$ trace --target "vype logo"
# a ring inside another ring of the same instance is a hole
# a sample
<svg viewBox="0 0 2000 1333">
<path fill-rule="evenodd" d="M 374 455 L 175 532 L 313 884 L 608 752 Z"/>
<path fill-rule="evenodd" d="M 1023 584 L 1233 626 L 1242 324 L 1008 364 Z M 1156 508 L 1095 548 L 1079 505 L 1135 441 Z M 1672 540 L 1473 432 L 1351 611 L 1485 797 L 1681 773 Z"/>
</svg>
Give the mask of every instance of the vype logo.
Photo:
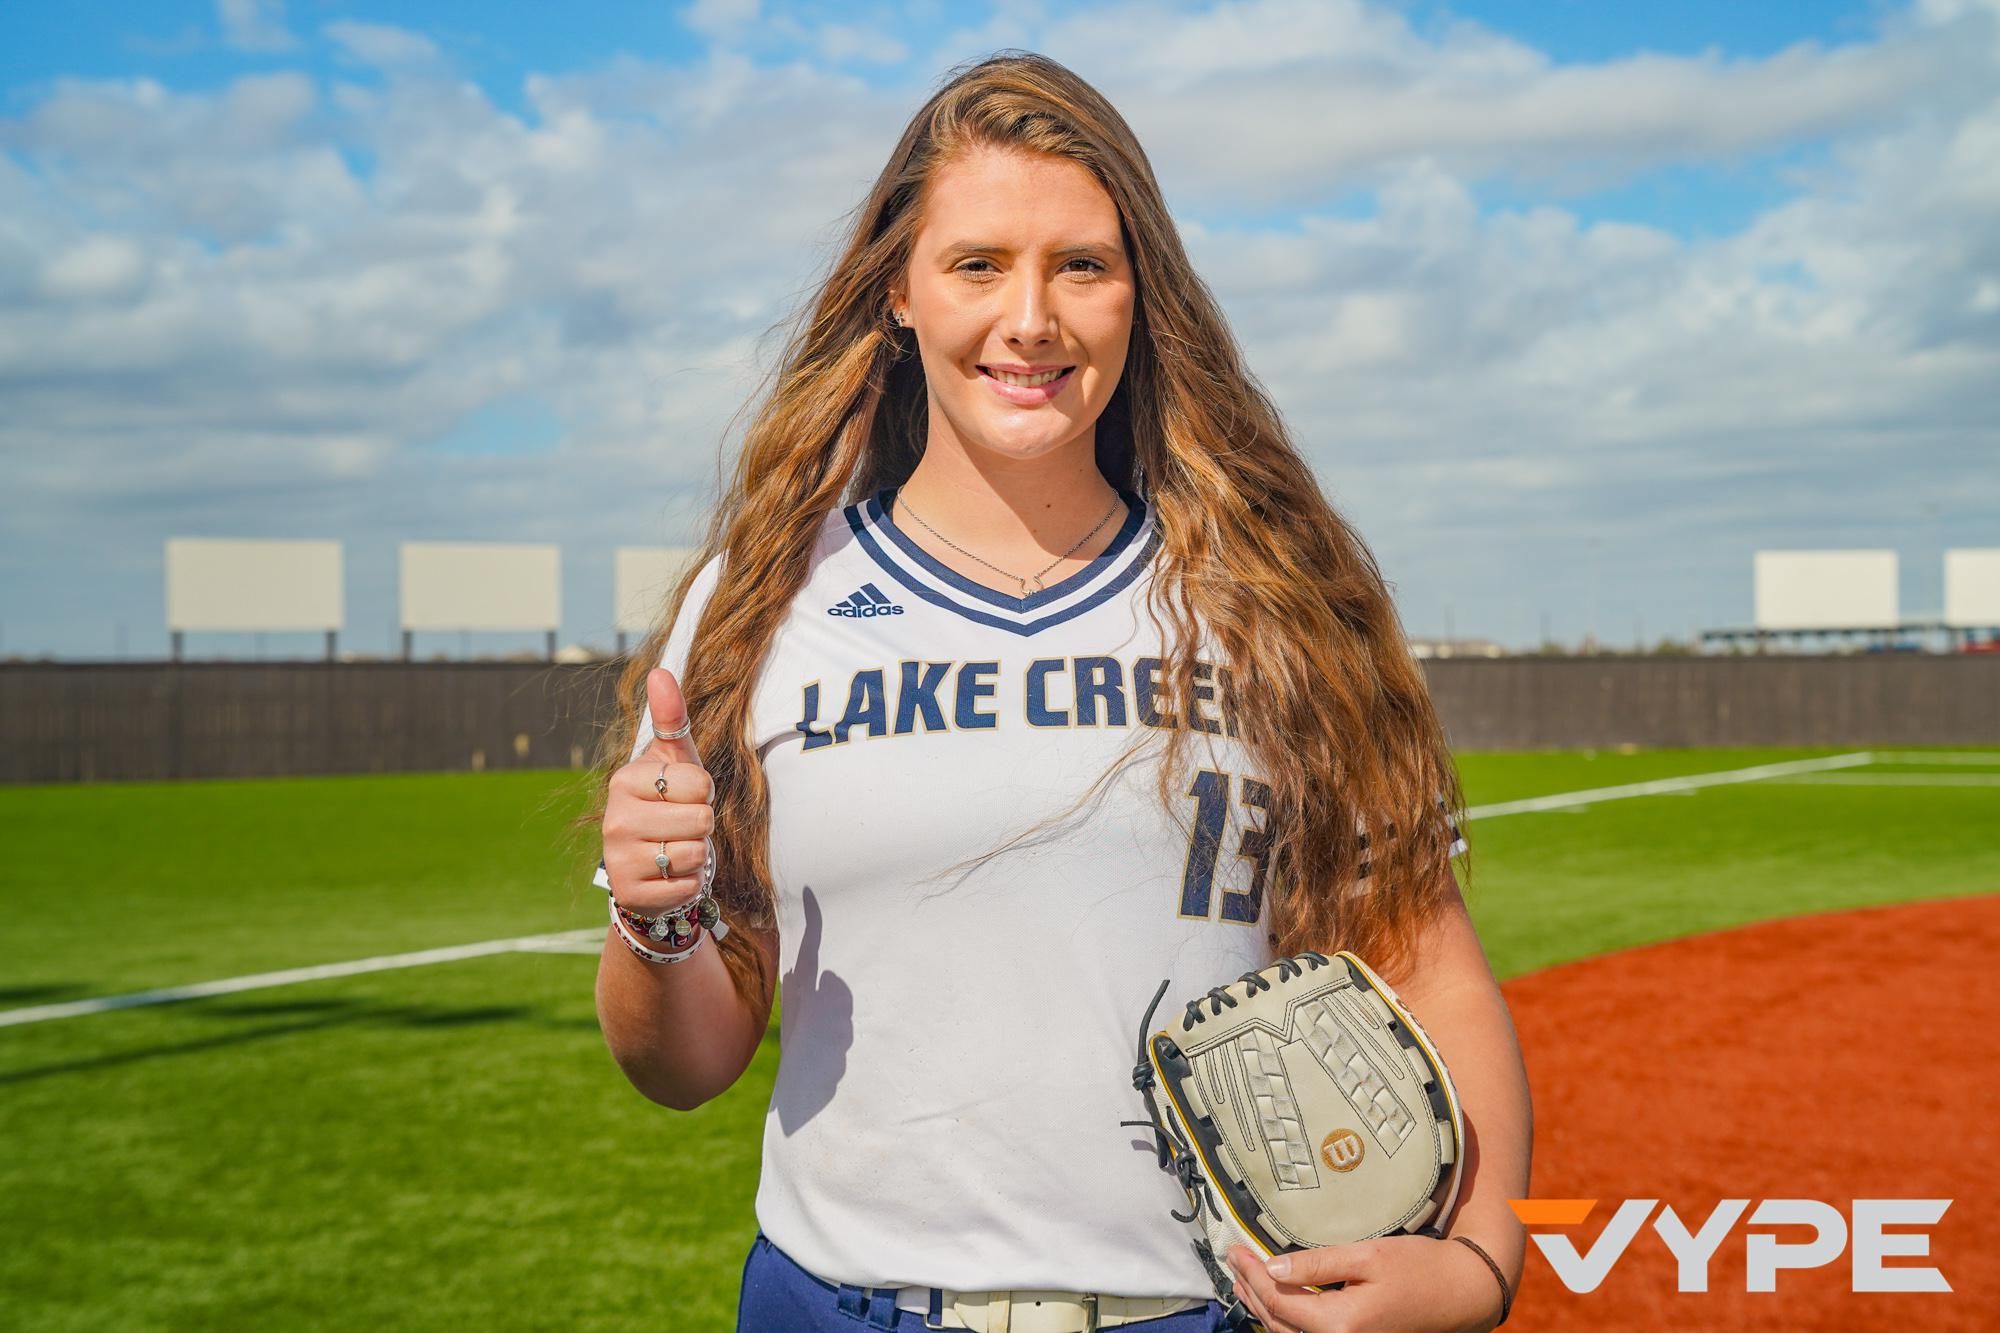
<svg viewBox="0 0 2000 1333">
<path fill-rule="evenodd" d="M 1853 1292 L 1951 1292 L 1940 1270 L 1926 1266 L 1884 1266 L 1886 1257 L 1927 1257 L 1930 1237 L 1926 1232 L 1886 1233 L 1887 1226 L 1932 1227 L 1950 1206 L 1950 1199 L 1856 1199 L 1851 1202 L 1852 1223 L 1836 1206 L 1814 1199 L 1762 1199 L 1744 1222 L 1746 1250 L 1746 1292 L 1774 1292 L 1779 1270 L 1825 1267 L 1850 1251 Z M 1647 1222 L 1677 1262 L 1679 1292 L 1707 1292 L 1709 1260 L 1750 1207 L 1751 1199 L 1722 1199 L 1694 1231 L 1674 1210 L 1654 1199 L 1625 1199 L 1587 1251 L 1581 1252 L 1560 1229 L 1583 1223 L 1597 1203 L 1595 1199 L 1534 1199 L 1509 1201 L 1534 1244 L 1569 1291 L 1580 1294 L 1596 1290 Z M 1786 1242 L 1759 1227 L 1812 1227 L 1811 1238 Z"/>
</svg>

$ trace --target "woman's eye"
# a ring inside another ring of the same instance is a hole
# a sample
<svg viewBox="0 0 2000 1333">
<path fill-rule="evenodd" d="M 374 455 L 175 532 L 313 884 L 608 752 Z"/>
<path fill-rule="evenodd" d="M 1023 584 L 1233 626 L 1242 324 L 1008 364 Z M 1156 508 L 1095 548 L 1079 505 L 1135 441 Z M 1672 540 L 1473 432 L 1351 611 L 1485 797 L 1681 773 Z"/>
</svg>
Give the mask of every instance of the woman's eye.
<svg viewBox="0 0 2000 1333">
<path fill-rule="evenodd" d="M 960 262 L 954 272 L 984 276 L 992 271 L 991 267 L 992 261 L 984 258 L 973 258 Z M 1065 262 L 1064 269 L 1069 272 L 1069 264 L 1083 264 L 1089 266 L 1085 271 L 1092 273 L 1101 273 L 1107 270 L 1107 266 L 1098 260 L 1077 256 Z M 971 265 L 987 265 L 982 269 L 973 269 Z"/>
</svg>

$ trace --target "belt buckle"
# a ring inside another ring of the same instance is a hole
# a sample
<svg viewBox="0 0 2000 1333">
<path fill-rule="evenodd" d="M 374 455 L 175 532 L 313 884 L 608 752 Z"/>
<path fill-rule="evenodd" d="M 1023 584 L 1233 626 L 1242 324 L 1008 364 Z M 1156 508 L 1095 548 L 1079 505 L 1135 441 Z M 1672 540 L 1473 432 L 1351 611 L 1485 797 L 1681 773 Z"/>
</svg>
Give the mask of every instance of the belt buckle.
<svg viewBox="0 0 2000 1333">
<path fill-rule="evenodd" d="M 1085 1313 L 1083 1333 L 1098 1333 L 1100 1326 L 1098 1292 L 1081 1293 L 1081 1300 Z"/>
</svg>

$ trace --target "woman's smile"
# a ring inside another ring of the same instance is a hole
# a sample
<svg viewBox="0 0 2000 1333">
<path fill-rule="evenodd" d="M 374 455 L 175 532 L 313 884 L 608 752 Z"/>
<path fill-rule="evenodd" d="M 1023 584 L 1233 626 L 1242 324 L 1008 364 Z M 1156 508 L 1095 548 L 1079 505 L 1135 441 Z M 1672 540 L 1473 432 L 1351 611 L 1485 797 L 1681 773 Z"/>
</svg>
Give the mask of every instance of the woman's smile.
<svg viewBox="0 0 2000 1333">
<path fill-rule="evenodd" d="M 1075 365 L 1030 374 L 1020 374 L 980 364 L 978 369 L 984 382 L 1010 403 L 1023 406 L 1034 406 L 1049 402 L 1072 381 Z"/>
</svg>

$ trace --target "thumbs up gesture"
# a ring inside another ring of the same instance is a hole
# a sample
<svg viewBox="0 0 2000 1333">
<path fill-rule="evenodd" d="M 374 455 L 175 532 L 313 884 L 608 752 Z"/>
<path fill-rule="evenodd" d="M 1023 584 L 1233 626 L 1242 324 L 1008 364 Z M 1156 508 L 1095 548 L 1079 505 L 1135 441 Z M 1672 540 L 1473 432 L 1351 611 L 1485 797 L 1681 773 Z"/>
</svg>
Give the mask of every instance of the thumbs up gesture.
<svg viewBox="0 0 2000 1333">
<path fill-rule="evenodd" d="M 710 859 L 708 839 L 714 828 L 713 784 L 690 734 L 668 739 L 659 734 L 685 730 L 689 725 L 686 703 L 679 684 L 670 671 L 656 667 L 647 677 L 648 710 L 654 735 L 640 756 L 612 774 L 602 825 L 604 865 L 617 905 L 650 916 L 681 906 L 699 895 Z"/>
</svg>

